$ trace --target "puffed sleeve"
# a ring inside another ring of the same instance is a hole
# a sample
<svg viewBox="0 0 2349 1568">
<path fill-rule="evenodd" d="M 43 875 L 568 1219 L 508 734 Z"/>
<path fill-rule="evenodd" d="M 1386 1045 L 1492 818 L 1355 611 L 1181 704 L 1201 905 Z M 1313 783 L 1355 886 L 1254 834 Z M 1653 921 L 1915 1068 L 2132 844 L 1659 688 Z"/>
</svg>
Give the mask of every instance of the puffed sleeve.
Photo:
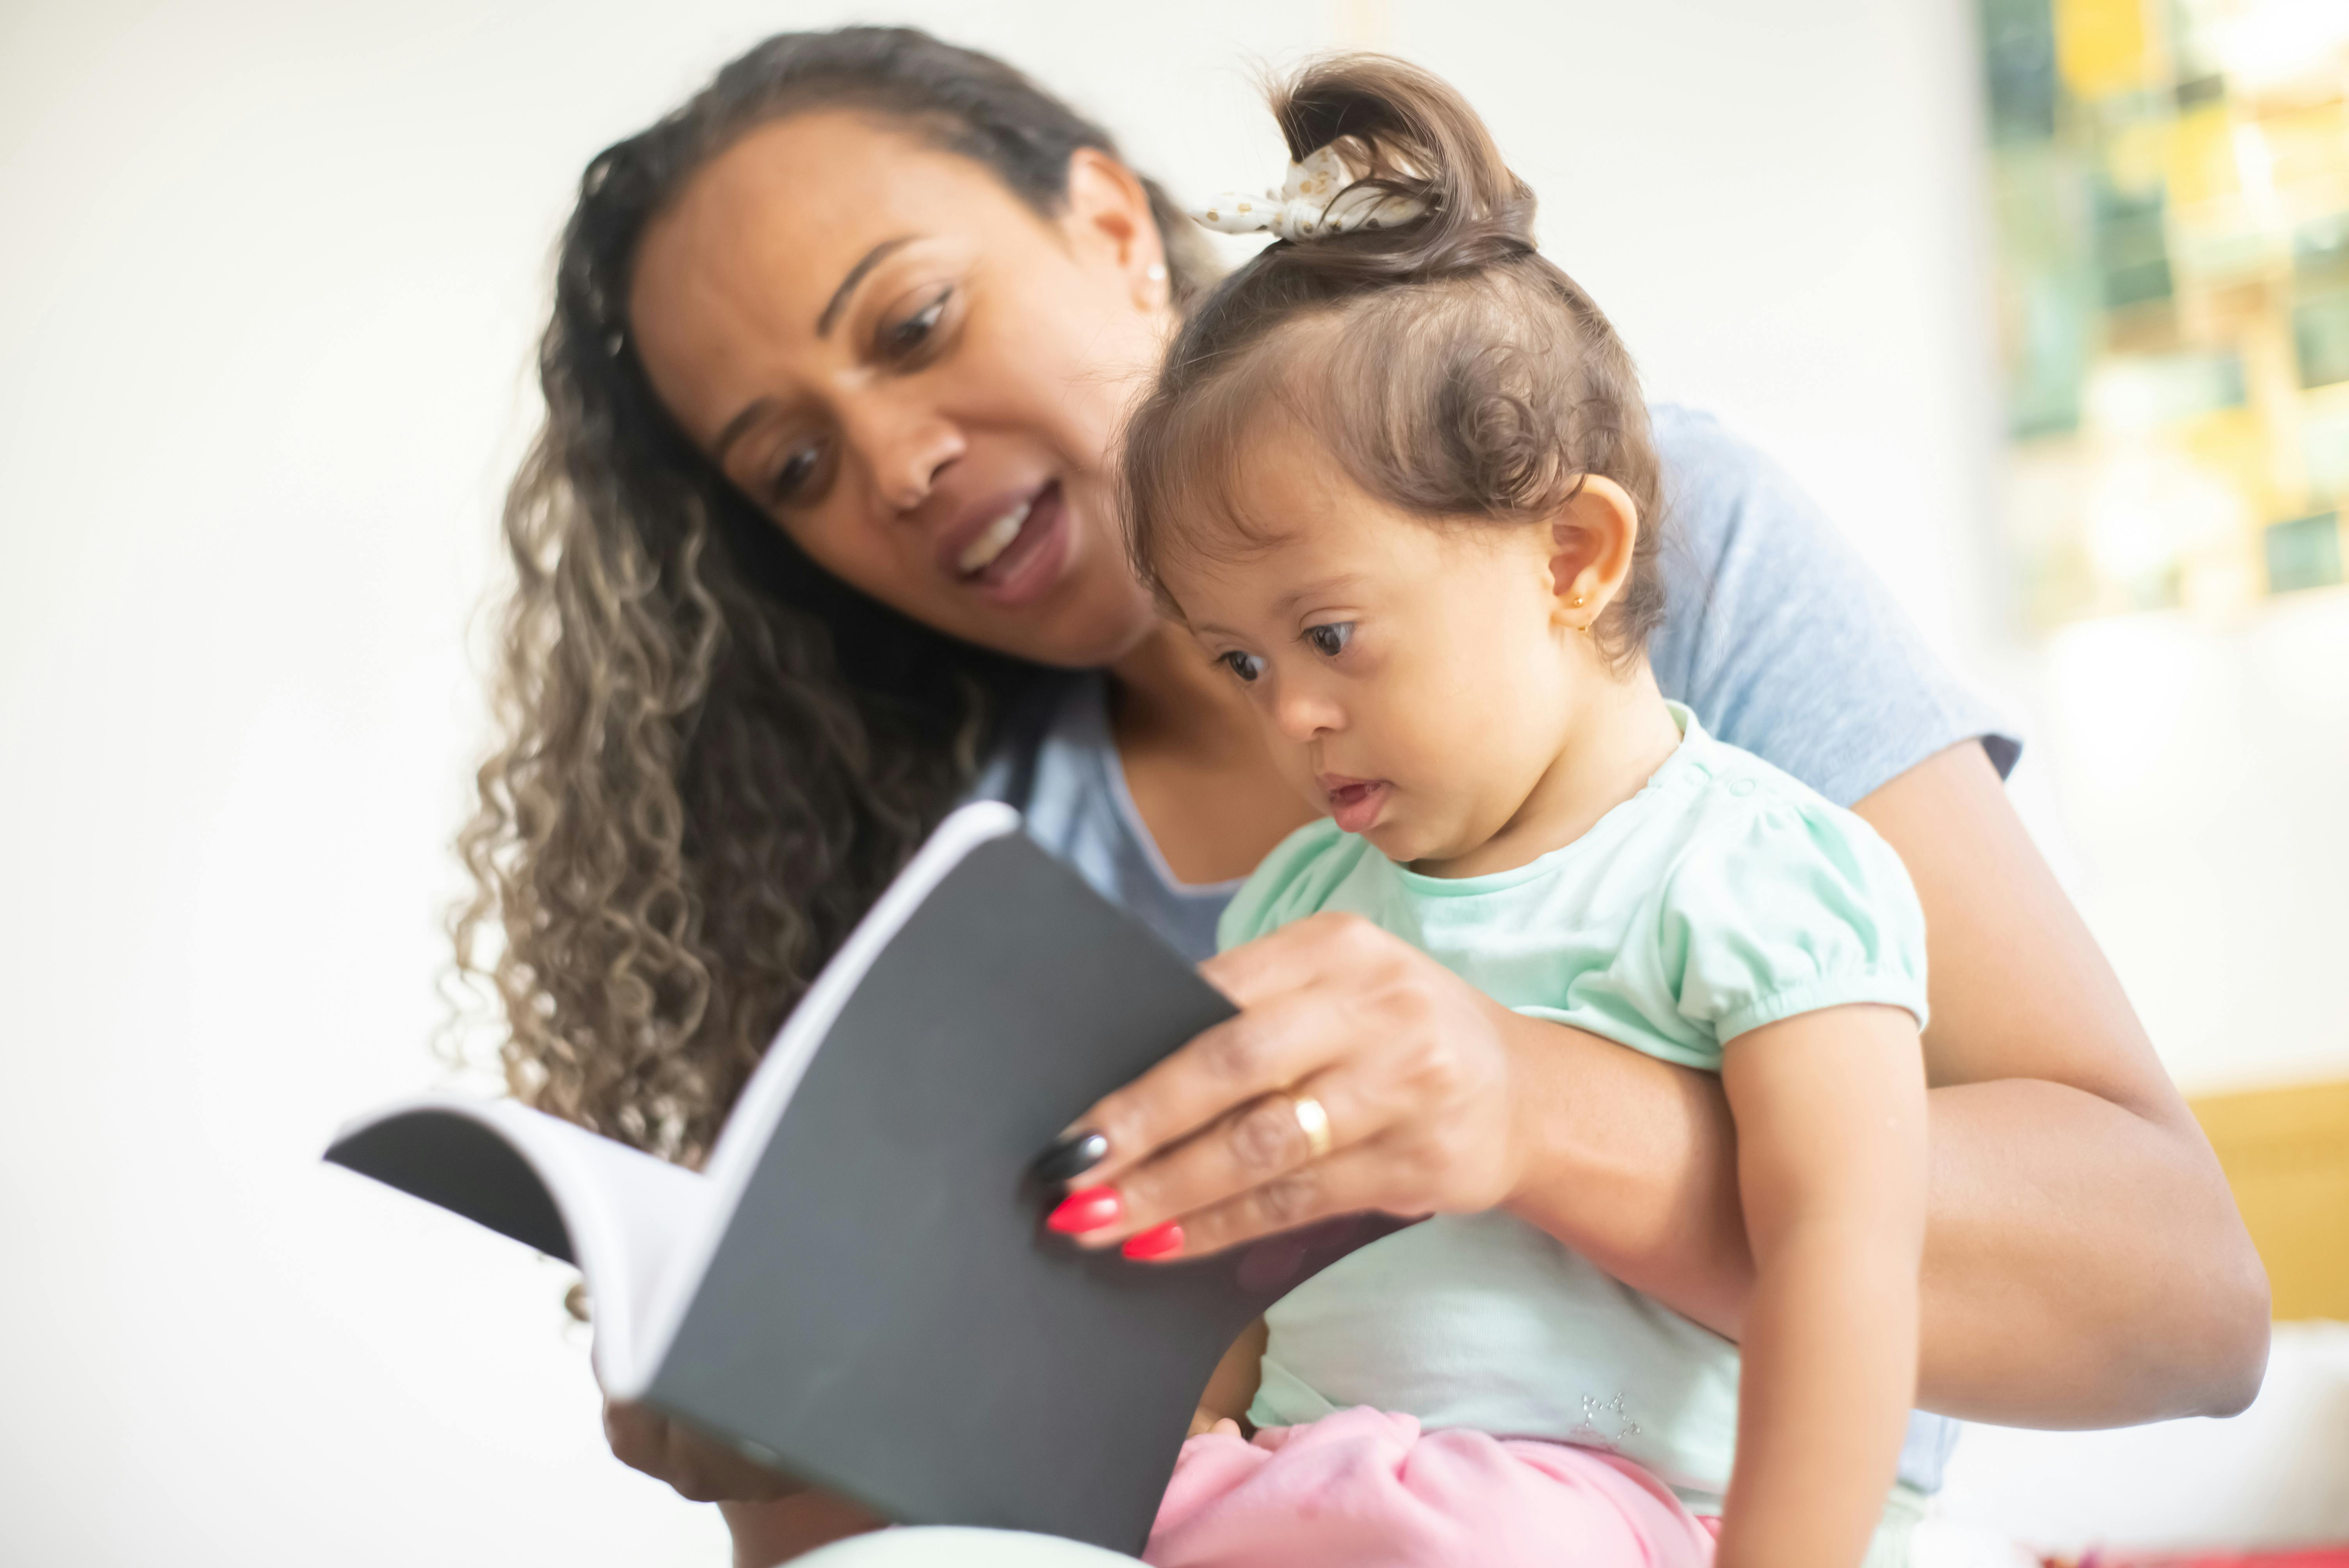
<svg viewBox="0 0 2349 1568">
<path fill-rule="evenodd" d="M 1823 801 L 1779 799 L 1725 814 L 1683 849 L 1662 891 L 1660 929 L 1665 971 L 1675 975 L 1678 1013 L 1723 1045 L 1748 1031 L 1799 1014 L 1854 1004 L 1883 1004 L 1909 1011 L 1921 1029 L 1928 1018 L 1925 923 L 1913 886 L 1897 853 L 1859 818 Z"/>
</svg>

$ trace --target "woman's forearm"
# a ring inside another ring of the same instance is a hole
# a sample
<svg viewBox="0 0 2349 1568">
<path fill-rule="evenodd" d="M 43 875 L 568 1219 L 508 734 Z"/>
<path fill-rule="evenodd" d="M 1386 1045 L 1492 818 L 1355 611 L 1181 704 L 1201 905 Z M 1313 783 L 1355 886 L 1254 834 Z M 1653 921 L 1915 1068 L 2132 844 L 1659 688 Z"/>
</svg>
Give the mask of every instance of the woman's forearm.
<svg viewBox="0 0 2349 1568">
<path fill-rule="evenodd" d="M 1929 1096 L 1931 1139 L 1930 1201 L 1922 1282 L 1921 1405 L 1965 1418 L 2052 1428 L 2118 1425 L 2194 1415 L 2231 1416 L 2256 1395 L 2267 1355 L 2268 1285 L 2213 1158 L 2194 1125 L 2168 1126 L 2080 1089 L 2043 1080 L 2016 1079 L 1945 1087 Z"/>
<path fill-rule="evenodd" d="M 1971 1418 L 2046 1427 L 2111 1425 L 2240 1409 L 2256 1389 L 2265 1354 L 2265 1284 L 2209 1152 L 2192 1129 L 2164 1126 L 2086 1092 L 2052 1082 L 2020 1079 L 1944 1087 L 1928 1094 L 1931 1151 L 1921 1309 L 1920 1405 Z M 1524 1019 L 1520 1056 L 1532 1176 L 1509 1206 L 1617 1277 L 1731 1338 L 1740 1336 L 1755 1275 L 1738 1202 L 1733 1128 L 1717 1080 L 1557 1026 Z"/>
<path fill-rule="evenodd" d="M 1669 1064 L 1581 1031 L 1515 1015 L 1504 1026 L 1516 1066 L 1513 1078 L 1526 1180 L 1506 1205 L 1517 1217 L 1560 1239 L 1601 1270 L 1730 1338 L 1738 1337 L 1756 1273 L 1741 1210 L 1733 1121 L 1719 1078 Z"/>
</svg>

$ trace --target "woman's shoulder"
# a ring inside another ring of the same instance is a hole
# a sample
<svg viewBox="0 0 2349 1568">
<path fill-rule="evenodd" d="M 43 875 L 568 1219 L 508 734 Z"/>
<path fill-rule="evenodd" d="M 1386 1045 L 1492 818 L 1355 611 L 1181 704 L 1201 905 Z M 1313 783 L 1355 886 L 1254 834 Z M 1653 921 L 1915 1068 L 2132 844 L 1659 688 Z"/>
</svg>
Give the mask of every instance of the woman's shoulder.
<svg viewBox="0 0 2349 1568">
<path fill-rule="evenodd" d="M 1294 830 L 1268 855 L 1236 894 L 1218 923 L 1217 950 L 1235 947 L 1322 909 L 1339 888 L 1375 850 L 1359 836 L 1346 833 L 1326 816 Z"/>
<path fill-rule="evenodd" d="M 1855 802 L 1936 752 L 1980 738 L 2003 772 L 2020 750 L 1995 712 L 1940 663 L 1878 580 L 1798 482 L 1711 414 L 1671 404 L 1651 408 L 1651 430 L 1663 471 L 1662 547 L 1657 562 L 1665 590 L 1666 615 L 1648 651 L 1664 694 L 1688 704 L 1713 734 L 1764 758 L 1841 805 Z"/>
</svg>

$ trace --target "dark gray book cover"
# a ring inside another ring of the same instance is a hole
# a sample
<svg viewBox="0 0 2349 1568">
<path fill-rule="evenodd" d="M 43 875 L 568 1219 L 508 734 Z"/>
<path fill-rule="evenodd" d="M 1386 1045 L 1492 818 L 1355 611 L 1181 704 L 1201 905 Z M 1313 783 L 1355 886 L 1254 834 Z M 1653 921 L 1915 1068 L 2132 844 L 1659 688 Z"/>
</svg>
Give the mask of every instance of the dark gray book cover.
<svg viewBox="0 0 2349 1568">
<path fill-rule="evenodd" d="M 326 1157 L 583 1266 L 595 1306 L 597 1371 L 614 1395 L 639 1398 L 775 1466 L 908 1522 L 992 1525 L 1050 1532 L 1131 1553 L 1141 1549 L 1205 1381 L 1237 1333 L 1298 1282 L 1399 1222 L 1373 1214 L 1330 1222 L 1213 1257 L 1154 1266 L 1081 1252 L 1040 1225 L 1051 1200 L 1029 1168 L 1071 1118 L 1233 1010 L 1175 952 L 1025 837 L 1009 808 L 980 804 L 950 817 L 811 990 L 745 1090 L 704 1175 L 691 1175 L 505 1102 L 414 1101 L 347 1127 Z"/>
</svg>

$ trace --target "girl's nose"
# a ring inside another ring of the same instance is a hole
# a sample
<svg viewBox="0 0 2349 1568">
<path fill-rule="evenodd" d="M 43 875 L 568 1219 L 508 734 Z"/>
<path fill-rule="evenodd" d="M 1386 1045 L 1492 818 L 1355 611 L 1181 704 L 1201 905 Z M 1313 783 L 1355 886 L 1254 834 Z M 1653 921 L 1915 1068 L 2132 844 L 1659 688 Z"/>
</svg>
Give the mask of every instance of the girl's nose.
<svg viewBox="0 0 2349 1568">
<path fill-rule="evenodd" d="M 1276 725 L 1285 739 L 1302 745 L 1342 727 L 1342 714 L 1333 703 L 1300 683 L 1288 683 L 1278 694 L 1272 707 Z"/>
</svg>

